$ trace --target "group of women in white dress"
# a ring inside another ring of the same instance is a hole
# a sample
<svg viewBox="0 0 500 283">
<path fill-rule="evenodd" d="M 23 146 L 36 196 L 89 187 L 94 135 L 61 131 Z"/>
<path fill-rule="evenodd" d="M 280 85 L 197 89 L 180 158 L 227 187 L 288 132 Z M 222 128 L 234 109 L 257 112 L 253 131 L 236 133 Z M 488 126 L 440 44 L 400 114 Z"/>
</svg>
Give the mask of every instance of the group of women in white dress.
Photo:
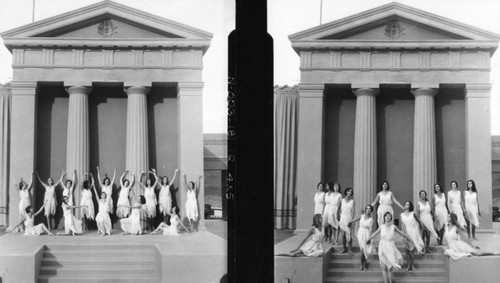
<svg viewBox="0 0 500 283">
<path fill-rule="evenodd" d="M 32 175 L 29 184 L 22 179 L 18 184 L 14 178 L 14 182 L 19 190 L 20 197 L 19 210 L 19 223 L 6 230 L 10 232 L 25 225 L 25 235 L 39 235 L 44 232 L 53 235 L 50 231 L 54 228 L 53 223 L 57 205 L 56 192 L 57 186 L 61 183 L 63 199 L 61 206 L 63 212 L 65 232 L 56 234 L 69 235 L 77 235 L 88 229 L 90 220 L 96 220 L 99 235 L 111 235 L 112 225 L 110 216 L 114 214 L 114 206 L 112 196 L 116 172 L 116 168 L 111 179 L 106 176 L 101 180 L 99 167 L 97 167 L 97 175 L 100 187 L 100 195 L 97 191 L 92 173 L 86 173 L 82 176 L 81 197 L 80 206 L 73 205 L 73 192 L 77 182 L 75 169 L 72 180 L 68 179 L 63 182 L 66 172 L 62 172 L 60 179 L 55 184 L 52 178 L 48 178 L 44 183 L 37 172 L 37 177 L 44 189 L 44 202 L 41 208 L 34 214 L 31 205 Z M 143 184 L 144 171 L 137 182 L 144 191 L 144 195 L 135 195 L 133 188 L 135 181 L 135 176 L 128 171 L 124 172 L 120 178 L 120 189 L 117 204 L 116 215 L 120 220 L 120 224 L 124 234 L 141 234 L 146 230 L 152 231 L 152 235 L 161 230 L 166 235 L 178 235 L 178 226 L 183 227 L 187 232 L 196 231 L 193 227 L 199 219 L 197 196 L 202 175 L 196 174 L 196 182 L 188 182 L 184 173 L 184 186 L 187 192 L 187 199 L 185 205 L 186 213 L 191 229 L 184 226 L 179 217 L 179 208 L 172 206 L 171 188 L 179 172 L 177 168 L 171 181 L 166 177 L 159 178 L 154 168 L 149 173 L 153 176 L 154 180 L 148 176 Z M 43 209 L 48 225 L 42 223 L 35 226 L 33 217 L 39 214 Z M 153 219 L 156 215 L 157 207 L 164 218 L 155 231 L 153 224 Z M 81 209 L 82 220 L 78 219 L 73 215 L 73 209 Z M 97 215 L 95 213 L 93 197 L 92 189 L 96 197 L 98 206 Z M 147 225 L 141 225 L 141 219 L 147 219 Z M 131 175 L 131 181 L 126 179 L 127 175 Z M 159 190 L 157 199 L 156 191 Z"/>
<path fill-rule="evenodd" d="M 314 198 L 314 209 L 313 226 L 298 248 L 285 255 L 292 256 L 306 255 L 311 256 L 320 256 L 324 254 L 323 241 L 329 241 L 336 246 L 338 237 L 338 231 L 342 232 L 343 253 L 353 254 L 351 250 L 354 223 L 359 221 L 359 228 L 356 234 L 361 253 L 361 270 L 366 270 L 369 256 L 375 252 L 371 240 L 380 234 L 378 253 L 380 263 L 383 272 L 384 282 L 392 282 L 391 271 L 400 269 L 403 262 L 403 257 L 395 245 L 394 240 L 395 232 L 402 236 L 407 255 L 407 270 L 415 270 L 414 261 L 414 253 L 426 254 L 430 252 L 429 244 L 431 235 L 437 239 L 437 245 L 441 245 L 444 237 L 447 241 L 446 254 L 455 259 L 466 256 L 477 255 L 491 255 L 496 253 L 480 252 L 469 240 L 474 240 L 476 229 L 479 225 L 480 212 L 477 189 L 473 180 L 468 180 L 466 188 L 462 193 L 458 188 L 458 183 L 454 181 L 450 182 L 450 188 L 446 196 L 439 184 L 434 185 L 434 194 L 429 202 L 426 190 L 419 191 L 418 201 L 414 207 L 413 201 L 405 201 L 403 207 L 393 194 L 387 181 L 381 183 L 379 192 L 372 203 L 365 206 L 364 213 L 354 219 L 355 207 L 352 188 L 346 188 L 343 197 L 340 192 L 340 183 L 319 183 Z M 400 216 L 401 230 L 393 224 L 394 211 L 392 207 L 393 202 L 403 210 Z M 375 205 L 378 205 L 377 214 L 378 229 L 373 233 L 374 219 L 372 215 Z M 458 235 L 460 230 L 467 231 L 468 240 L 464 240 Z M 317 224 L 320 220 L 322 225 Z"/>
</svg>

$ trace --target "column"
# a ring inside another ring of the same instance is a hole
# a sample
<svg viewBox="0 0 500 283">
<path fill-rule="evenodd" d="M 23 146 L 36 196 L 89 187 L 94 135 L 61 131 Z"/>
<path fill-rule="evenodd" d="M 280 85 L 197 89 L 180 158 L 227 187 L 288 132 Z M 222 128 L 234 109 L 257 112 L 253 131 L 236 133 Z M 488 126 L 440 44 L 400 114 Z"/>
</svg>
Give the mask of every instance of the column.
<svg viewBox="0 0 500 283">
<path fill-rule="evenodd" d="M 19 179 L 21 177 L 29 179 L 30 176 L 35 169 L 36 163 L 36 131 L 37 125 L 36 121 L 37 97 L 37 82 L 31 81 L 13 81 L 11 85 L 11 112 L 10 145 L 10 174 L 9 182 L 11 183 L 14 176 Z M 9 225 L 15 225 L 18 221 L 19 217 L 19 213 L 17 208 L 19 203 L 19 194 L 14 185 L 9 187 Z M 43 200 L 37 200 L 34 192 L 32 201 L 36 209 L 42 205 Z M 32 192 L 40 187 L 34 180 Z"/>
<path fill-rule="evenodd" d="M 148 133 L 147 104 L 147 94 L 150 88 L 139 86 L 133 86 L 124 89 L 128 96 L 127 103 L 127 122 L 126 145 L 126 170 L 128 170 L 136 176 L 136 182 L 139 182 L 139 179 L 142 172 L 147 172 L 149 169 Z M 134 186 L 134 192 L 138 195 L 143 195 L 144 193 L 141 187 L 138 184 Z"/>
<path fill-rule="evenodd" d="M 81 86 L 74 86 L 66 88 L 69 95 L 68 110 L 67 150 L 66 159 L 67 178 L 73 178 L 73 173 L 76 169 L 76 179 L 78 183 L 73 192 L 73 199 L 75 206 L 80 204 L 82 178 L 83 174 L 89 172 L 89 128 L 88 105 L 88 95 L 91 91 L 91 87 Z M 78 208 L 75 212 L 76 217 L 80 217 L 80 210 Z"/>
<path fill-rule="evenodd" d="M 10 109 L 10 88 L 0 86 L 0 226 L 5 226 L 8 224 L 9 206 L 8 208 L 9 187 L 9 183 L 8 168 L 9 164 L 8 162 L 9 152 L 8 141 L 9 137 Z"/>
<path fill-rule="evenodd" d="M 466 84 L 465 95 L 466 125 L 466 178 L 474 180 L 477 188 L 481 215 L 479 232 L 492 229 L 492 193 L 491 189 L 492 185 L 491 143 L 490 98 L 491 84 L 486 83 L 482 84 Z"/>
<path fill-rule="evenodd" d="M 425 190 L 429 198 L 433 195 L 433 186 L 437 181 L 436 148 L 435 125 L 435 120 L 434 97 L 437 92 L 436 88 L 415 88 L 411 90 L 415 98 L 414 131 L 413 156 L 413 196 L 414 204 L 419 198 L 417 193 L 421 190 Z"/>
<path fill-rule="evenodd" d="M 177 98 L 178 100 L 178 133 L 179 137 L 178 148 L 179 152 L 178 159 L 180 171 L 186 174 L 187 181 L 195 181 L 195 173 L 204 174 L 203 155 L 203 115 L 202 106 L 203 82 L 179 82 Z M 198 229 L 205 229 L 204 218 L 204 179 L 200 180 L 200 187 L 197 195 L 199 216 Z M 186 216 L 185 205 L 187 194 L 184 184 L 184 180 L 179 180 L 179 190 L 177 196 L 177 201 L 180 209 L 181 219 Z"/>
<path fill-rule="evenodd" d="M 310 228 L 314 212 L 314 196 L 318 182 L 323 181 L 323 148 L 324 126 L 324 84 L 301 84 L 299 86 L 299 110 L 297 140 L 297 169 L 296 173 L 297 203 L 297 215 L 296 232 L 304 232 Z"/>
<path fill-rule="evenodd" d="M 353 86 L 353 91 L 356 96 L 355 136 L 354 141 L 354 164 L 353 179 L 354 199 L 356 206 L 355 216 L 359 215 L 366 205 L 372 202 L 375 196 L 377 184 L 377 157 L 376 112 L 376 96 L 380 90 L 373 88 L 368 88 L 364 87 L 355 89 Z"/>
</svg>

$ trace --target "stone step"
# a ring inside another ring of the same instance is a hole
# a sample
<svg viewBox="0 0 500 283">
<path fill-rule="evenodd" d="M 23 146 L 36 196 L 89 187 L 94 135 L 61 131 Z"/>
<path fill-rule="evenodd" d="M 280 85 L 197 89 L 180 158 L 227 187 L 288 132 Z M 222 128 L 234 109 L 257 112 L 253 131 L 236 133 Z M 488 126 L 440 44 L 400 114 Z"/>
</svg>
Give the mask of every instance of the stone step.
<svg viewBox="0 0 500 283">
<path fill-rule="evenodd" d="M 330 267 L 335 267 L 347 269 L 351 268 L 357 270 L 359 270 L 361 263 L 358 258 L 358 260 L 356 261 L 344 261 L 330 262 Z M 439 268 L 443 268 L 443 270 L 446 266 L 445 262 L 439 263 L 430 263 L 423 261 L 425 262 L 415 262 L 414 265 L 416 269 L 429 268 L 434 267 Z M 370 269 L 379 269 L 380 271 L 380 266 L 379 261 L 369 260 L 368 263 Z M 406 266 L 406 262 L 404 262 L 402 266 Z"/>
<path fill-rule="evenodd" d="M 78 276 L 76 277 L 95 276 L 105 276 L 110 275 L 110 276 L 119 274 L 121 276 L 129 276 L 140 275 L 147 276 L 145 275 L 157 276 L 159 275 L 156 266 L 138 266 L 134 267 L 130 266 L 126 267 L 119 266 L 105 265 L 100 266 L 82 266 L 68 267 L 46 266 L 41 266 L 39 275 L 54 275 L 67 277 Z"/>
<path fill-rule="evenodd" d="M 381 271 L 378 277 L 368 277 L 346 278 L 335 278 L 327 277 L 325 282 L 332 283 L 380 283 L 384 282 Z M 394 283 L 448 283 L 448 279 L 445 277 L 429 277 L 425 278 L 419 277 L 407 277 L 405 278 L 397 278 L 397 280 L 393 280 Z"/>
<path fill-rule="evenodd" d="M 50 245 L 46 246 L 46 250 L 53 251 L 76 251 L 95 250 L 118 251 L 122 250 L 145 251 L 155 250 L 157 248 L 153 245 L 106 245 L 98 244 L 90 245 L 87 244 L 83 245 Z"/>
<path fill-rule="evenodd" d="M 360 264 L 357 269 L 351 268 L 329 268 L 327 272 L 328 277 L 334 278 L 373 277 L 380 277 L 382 273 L 381 269 L 378 263 L 372 266 L 368 266 L 369 270 L 361 271 L 359 270 Z M 429 277 L 446 277 L 447 275 L 444 268 L 433 268 L 420 268 L 416 270 L 412 271 L 407 271 L 403 269 L 393 272 L 394 278 L 411 277 L 418 277 L 422 278 Z"/>
<path fill-rule="evenodd" d="M 77 252 L 68 250 L 60 251 L 44 251 L 43 258 L 56 258 L 61 259 L 70 258 L 74 258 L 76 254 L 79 258 L 94 258 L 99 259 L 103 257 L 116 259 L 119 258 L 135 258 L 136 256 L 149 257 L 156 257 L 157 252 L 152 250 L 150 251 L 143 251 L 117 250 L 112 252 L 104 250 L 99 250 L 82 250 Z"/>
<path fill-rule="evenodd" d="M 126 267 L 131 266 L 131 267 L 138 266 L 146 266 L 156 264 L 156 259 L 149 256 L 130 256 L 119 258 L 104 258 L 100 257 L 98 260 L 95 258 L 81 258 L 74 254 L 74 257 L 56 258 L 57 257 L 43 258 L 40 266 L 58 266 L 60 267 L 87 266 L 106 265 Z"/>
<path fill-rule="evenodd" d="M 448 257 L 447 256 L 441 253 L 442 254 L 423 254 L 425 255 L 419 254 L 415 254 L 414 257 L 415 260 L 431 260 L 438 259 L 443 260 Z M 354 256 L 346 253 L 333 253 L 332 256 L 334 258 L 349 258 L 353 257 L 358 258 L 361 256 L 361 253 L 354 252 Z M 378 259 L 378 255 L 377 253 L 369 256 L 370 259 Z M 401 253 L 404 259 L 406 257 L 406 253 Z"/>
<path fill-rule="evenodd" d="M 112 275 L 107 275 L 95 276 L 91 275 L 85 276 L 66 276 L 44 275 L 40 275 L 38 278 L 38 283 L 93 283 L 97 282 L 102 283 L 118 283 L 116 282 L 125 283 L 160 283 L 160 276 L 144 275 L 131 275 L 123 276 L 119 274 L 114 274 Z"/>
</svg>

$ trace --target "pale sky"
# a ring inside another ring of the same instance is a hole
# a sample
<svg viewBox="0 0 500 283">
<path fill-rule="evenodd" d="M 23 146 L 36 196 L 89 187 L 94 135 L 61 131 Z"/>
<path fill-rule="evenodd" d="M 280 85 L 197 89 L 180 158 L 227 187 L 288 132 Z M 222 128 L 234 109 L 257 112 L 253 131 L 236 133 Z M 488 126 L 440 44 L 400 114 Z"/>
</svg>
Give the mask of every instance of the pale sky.
<svg viewBox="0 0 500 283">
<path fill-rule="evenodd" d="M 211 45 L 204 57 L 203 79 L 204 83 L 203 101 L 204 133 L 225 133 L 227 129 L 227 37 L 234 28 L 235 24 L 235 5 L 233 0 L 149 0 L 145 1 L 129 0 L 113 0 L 115 2 L 206 31 L 213 34 Z M 1 0 L 2 9 L 0 9 L 0 33 L 32 22 L 32 6 L 33 0 Z M 35 21 L 41 20 L 99 2 L 101 0 L 35 0 Z M 4 83 L 12 80 L 12 57 L 0 38 L 0 82 Z"/>
<path fill-rule="evenodd" d="M 299 56 L 292 50 L 288 35 L 320 25 L 320 0 L 268 0 L 268 31 L 274 40 L 274 84 L 283 85 L 293 85 L 299 83 L 300 79 L 299 66 Z M 498 34 L 500 34 L 500 1 L 496 0 L 400 0 L 396 2 L 422 10 Z M 322 20 L 323 24 L 392 2 L 388 0 L 350 0 L 346 1 L 334 0 L 323 0 L 323 13 Z M 492 56 L 491 81 L 493 85 L 491 95 L 492 135 L 500 135 L 500 49 Z"/>
</svg>

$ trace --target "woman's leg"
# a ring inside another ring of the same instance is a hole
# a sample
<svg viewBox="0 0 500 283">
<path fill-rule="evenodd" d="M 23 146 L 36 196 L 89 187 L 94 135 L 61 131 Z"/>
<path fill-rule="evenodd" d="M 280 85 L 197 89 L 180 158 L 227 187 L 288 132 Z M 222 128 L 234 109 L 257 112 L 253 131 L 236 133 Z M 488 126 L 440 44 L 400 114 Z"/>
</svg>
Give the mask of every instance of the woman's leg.
<svg viewBox="0 0 500 283">
<path fill-rule="evenodd" d="M 360 270 L 365 270 L 365 258 L 363 250 L 361 250 L 361 266 Z"/>
<path fill-rule="evenodd" d="M 383 266 L 381 266 L 382 268 L 382 274 L 383 272 L 382 276 L 383 274 L 384 283 L 388 283 L 389 282 L 388 279 L 388 272 L 387 267 Z"/>
<path fill-rule="evenodd" d="M 466 228 L 469 241 L 471 238 L 471 231 L 469 230 L 471 230 L 470 226 L 471 226 L 470 220 L 469 222 L 468 218 L 465 218 L 466 224 Z"/>
<path fill-rule="evenodd" d="M 426 229 L 424 229 L 423 232 L 425 244 L 425 253 L 430 253 L 429 245 L 430 243 L 430 231 L 429 231 Z"/>
<path fill-rule="evenodd" d="M 346 239 L 346 235 L 345 231 L 340 232 L 342 233 L 342 242 L 343 248 L 342 253 L 347 253 Z"/>
<path fill-rule="evenodd" d="M 473 224 L 471 224 L 472 228 L 471 226 L 472 230 L 471 228 L 472 232 L 472 238 L 475 240 L 477 240 L 475 236 L 476 226 Z"/>
<path fill-rule="evenodd" d="M 407 249 L 404 250 L 406 250 L 407 262 L 407 269 L 405 270 L 409 271 L 411 267 L 411 254 L 410 256 L 411 251 Z"/>
<path fill-rule="evenodd" d="M 48 235 L 53 236 L 54 236 L 54 234 L 50 232 L 46 226 L 44 225 L 46 224 L 41 223 L 42 227 L 41 225 L 43 231 L 47 233 Z"/>
</svg>

